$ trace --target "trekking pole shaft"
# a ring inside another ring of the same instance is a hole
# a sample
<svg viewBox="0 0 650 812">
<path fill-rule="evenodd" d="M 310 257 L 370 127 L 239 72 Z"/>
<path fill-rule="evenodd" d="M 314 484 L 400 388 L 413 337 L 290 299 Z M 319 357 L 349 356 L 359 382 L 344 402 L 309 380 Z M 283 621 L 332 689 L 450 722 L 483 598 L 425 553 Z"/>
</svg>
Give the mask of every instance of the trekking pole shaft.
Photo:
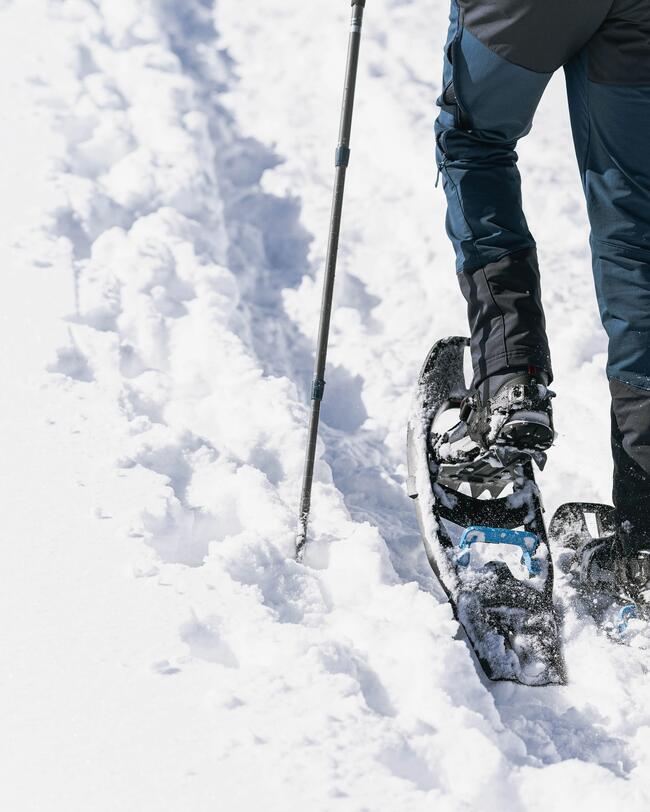
<svg viewBox="0 0 650 812">
<path fill-rule="evenodd" d="M 320 317 L 314 373 L 311 395 L 311 405 L 299 517 L 299 530 L 296 542 L 296 553 L 299 560 L 306 543 L 320 411 L 325 384 L 325 371 L 339 241 L 346 173 L 350 154 L 349 148 L 363 14 L 365 0 L 352 0 L 352 15 L 338 143 L 335 156 L 335 176 Z"/>
</svg>

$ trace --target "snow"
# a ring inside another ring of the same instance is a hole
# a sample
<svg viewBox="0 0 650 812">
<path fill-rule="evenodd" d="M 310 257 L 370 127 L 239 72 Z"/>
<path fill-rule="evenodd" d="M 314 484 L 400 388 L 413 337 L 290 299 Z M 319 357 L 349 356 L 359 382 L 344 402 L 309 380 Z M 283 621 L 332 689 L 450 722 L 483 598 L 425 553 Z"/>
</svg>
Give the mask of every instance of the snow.
<svg viewBox="0 0 650 812">
<path fill-rule="evenodd" d="M 447 12 L 444 0 L 375 0 L 367 6 L 309 548 L 302 566 L 292 556 L 347 31 L 348 4 L 220 0 L 4 0 L 0 4 L 0 99 L 1 310 L 0 315 L 2 555 L 0 678 L 0 806 L 13 812 L 147 810 L 447 810 L 646 809 L 650 796 L 650 690 L 646 648 L 612 644 L 586 620 L 566 611 L 565 630 L 569 686 L 531 690 L 481 679 L 426 560 L 405 483 L 405 421 L 419 367 L 435 338 L 465 331 L 464 311 L 443 226 L 445 200 L 434 182 L 432 130 Z M 536 127 L 521 149 L 528 215 L 539 241 L 549 328 L 555 350 L 557 446 L 540 481 L 549 512 L 566 498 L 608 499 L 610 471 L 604 349 L 589 269 L 586 220 L 572 150 L 559 77 L 543 100 Z"/>
</svg>

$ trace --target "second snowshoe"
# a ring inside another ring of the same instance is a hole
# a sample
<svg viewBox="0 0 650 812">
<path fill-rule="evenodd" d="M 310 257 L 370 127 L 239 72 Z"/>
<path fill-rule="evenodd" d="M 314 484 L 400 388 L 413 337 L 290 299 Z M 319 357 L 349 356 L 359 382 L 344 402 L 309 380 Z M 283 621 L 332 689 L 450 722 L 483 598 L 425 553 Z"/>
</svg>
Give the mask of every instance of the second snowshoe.
<svg viewBox="0 0 650 812">
<path fill-rule="evenodd" d="M 617 640 L 623 639 L 631 619 L 650 620 L 650 551 L 641 550 L 632 555 L 624 555 L 617 545 L 615 511 L 612 506 L 598 503 L 577 502 L 564 504 L 557 509 L 549 526 L 549 538 L 553 549 L 559 552 L 558 564 L 567 577 L 580 605 L 578 610 L 590 614 L 600 628 Z"/>
</svg>

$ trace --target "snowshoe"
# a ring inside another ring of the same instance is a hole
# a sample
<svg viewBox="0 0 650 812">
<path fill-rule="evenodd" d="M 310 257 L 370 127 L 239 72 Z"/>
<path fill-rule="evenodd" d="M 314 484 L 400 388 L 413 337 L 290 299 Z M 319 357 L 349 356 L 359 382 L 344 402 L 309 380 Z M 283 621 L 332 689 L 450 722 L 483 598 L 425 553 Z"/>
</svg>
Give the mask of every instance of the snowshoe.
<svg viewBox="0 0 650 812">
<path fill-rule="evenodd" d="M 428 560 L 450 600 L 454 612 L 486 675 L 493 680 L 508 680 L 527 685 L 562 684 L 565 680 L 559 626 L 552 600 L 553 568 L 543 519 L 540 495 L 534 478 L 533 461 L 543 466 L 545 458 L 541 449 L 521 448 L 504 442 L 485 449 L 466 433 L 464 454 L 449 455 L 450 439 L 457 443 L 462 437 L 450 438 L 448 426 L 462 436 L 459 411 L 470 395 L 464 379 L 464 357 L 469 343 L 466 338 L 454 337 L 437 342 L 429 353 L 419 378 L 408 427 L 408 493 L 415 501 Z"/>
<path fill-rule="evenodd" d="M 599 626 L 610 636 L 618 640 L 623 639 L 632 618 L 650 620 L 650 550 L 639 550 L 632 554 L 623 554 L 617 533 L 614 507 L 599 503 L 567 503 L 557 509 L 549 527 L 549 540 L 554 550 L 561 551 L 558 563 L 578 597 L 579 609 L 590 614 Z"/>
</svg>

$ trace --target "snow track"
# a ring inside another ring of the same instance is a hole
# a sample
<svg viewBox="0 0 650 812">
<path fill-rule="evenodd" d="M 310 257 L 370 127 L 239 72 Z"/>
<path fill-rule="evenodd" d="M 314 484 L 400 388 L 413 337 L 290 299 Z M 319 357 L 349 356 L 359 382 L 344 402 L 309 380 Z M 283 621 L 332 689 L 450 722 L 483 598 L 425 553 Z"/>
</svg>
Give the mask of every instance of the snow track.
<svg viewBox="0 0 650 812">
<path fill-rule="evenodd" d="M 431 132 L 446 14 L 443 0 L 368 3 L 328 377 L 311 533 L 304 567 L 292 561 L 293 542 L 349 6 L 224 0 L 17 0 L 0 4 L 0 42 L 6 63 L 0 200 L 3 213 L 2 414 L 6 548 L 0 608 L 6 627 L 1 666 L 0 800 L 13 810 L 309 810 L 513 810 L 647 808 L 650 709 L 646 651 L 606 643 L 586 621 L 567 615 L 567 659 L 573 683 L 566 689 L 524 689 L 482 682 L 425 559 L 412 508 L 403 490 L 406 413 L 419 366 L 435 338 L 463 330 L 464 316 L 443 228 L 443 199 L 433 189 Z M 608 471 L 603 349 L 587 265 L 584 217 L 566 121 L 557 133 L 536 132 L 523 149 L 532 221 L 541 244 L 551 331 L 555 333 L 560 442 L 543 484 L 551 508 L 566 496 L 606 498 Z M 576 381 L 595 396 L 595 407 L 562 391 L 563 382 Z M 595 435 L 581 440 L 573 429 L 589 421 Z M 577 452 L 595 464 L 575 474 Z M 563 104 L 556 84 L 544 104 Z"/>
</svg>

